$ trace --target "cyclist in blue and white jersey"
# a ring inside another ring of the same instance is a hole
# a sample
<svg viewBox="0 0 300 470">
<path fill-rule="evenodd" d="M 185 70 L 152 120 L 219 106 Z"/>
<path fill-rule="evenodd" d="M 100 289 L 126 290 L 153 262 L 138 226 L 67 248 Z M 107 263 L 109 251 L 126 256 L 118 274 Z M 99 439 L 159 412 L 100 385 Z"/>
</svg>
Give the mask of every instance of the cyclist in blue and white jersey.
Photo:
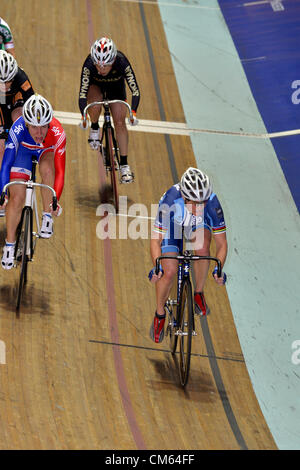
<svg viewBox="0 0 300 470">
<path fill-rule="evenodd" d="M 182 251 L 184 237 L 187 240 L 196 255 L 209 256 L 212 234 L 216 245 L 216 256 L 221 262 L 223 268 L 227 254 L 227 248 L 226 227 L 222 207 L 216 195 L 213 191 L 209 177 L 197 168 L 189 168 L 183 175 L 180 182 L 165 192 L 160 201 L 156 218 L 153 229 L 150 248 L 152 260 L 154 265 L 157 258 L 162 255 L 174 255 Z M 178 260 L 167 259 L 162 261 L 159 274 L 155 275 L 155 267 L 150 271 L 149 276 L 150 281 L 156 284 L 156 293 L 157 307 L 150 331 L 151 338 L 157 343 L 162 342 L 164 335 L 165 311 L 164 307 L 170 293 L 174 277 L 177 272 Z M 194 295 L 195 313 L 203 316 L 210 312 L 206 303 L 203 291 L 209 268 L 209 260 L 194 261 L 194 268 L 196 285 Z M 213 272 L 213 276 L 218 285 L 226 283 L 226 274 L 222 272 L 222 277 L 218 278 L 216 268 Z"/>
</svg>

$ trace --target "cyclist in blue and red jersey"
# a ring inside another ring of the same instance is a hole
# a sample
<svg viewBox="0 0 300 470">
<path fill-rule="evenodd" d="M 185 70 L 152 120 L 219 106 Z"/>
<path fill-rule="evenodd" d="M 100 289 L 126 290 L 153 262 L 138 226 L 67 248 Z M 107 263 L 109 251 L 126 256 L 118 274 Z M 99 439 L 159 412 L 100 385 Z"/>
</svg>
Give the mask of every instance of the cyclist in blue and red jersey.
<svg viewBox="0 0 300 470">
<path fill-rule="evenodd" d="M 151 239 L 150 251 L 154 266 L 158 257 L 162 255 L 174 255 L 182 251 L 184 237 L 196 255 L 209 256 L 211 240 L 213 234 L 216 246 L 216 256 L 221 262 L 222 269 L 227 255 L 227 248 L 226 227 L 222 207 L 215 193 L 214 193 L 208 176 L 198 169 L 190 167 L 183 175 L 180 182 L 169 189 L 162 197 L 160 201 Z M 177 271 L 178 264 L 177 260 L 167 259 L 162 261 L 158 275 L 155 272 L 155 267 L 150 271 L 149 276 L 150 281 L 156 284 L 156 293 L 157 307 L 150 331 L 151 338 L 158 343 L 162 341 L 164 336 L 165 311 L 164 307 L 170 293 L 173 281 Z M 203 291 L 209 268 L 209 260 L 194 261 L 195 282 L 196 282 L 194 295 L 195 313 L 203 316 L 210 312 L 206 303 Z M 212 273 L 216 282 L 220 285 L 226 283 L 226 274 L 222 272 L 222 277 L 218 278 L 216 268 Z"/>
<path fill-rule="evenodd" d="M 112 100 L 116 99 L 126 101 L 126 91 L 125 80 L 131 92 L 132 96 L 131 105 L 133 116 L 129 122 L 131 126 L 137 124 L 136 113 L 140 99 L 140 93 L 135 74 L 129 61 L 125 55 L 117 49 L 114 43 L 110 38 L 102 37 L 94 42 L 82 68 L 80 89 L 79 96 L 79 107 L 82 115 L 87 104 L 95 101 Z M 131 183 L 134 178 L 128 163 L 128 133 L 125 120 L 127 112 L 127 107 L 121 103 L 112 103 L 110 107 L 116 132 L 120 153 L 120 167 L 122 183 Z M 90 107 L 88 111 L 91 121 L 91 125 L 89 139 L 89 143 L 92 149 L 98 150 L 100 146 L 100 131 L 98 122 L 101 110 L 100 106 Z"/>
<path fill-rule="evenodd" d="M 49 102 L 40 95 L 33 95 L 24 103 L 23 114 L 11 127 L 7 141 L 0 173 L 0 191 L 2 192 L 5 184 L 13 180 L 29 181 L 32 168 L 32 157 L 36 157 L 39 163 L 39 171 L 43 183 L 53 187 L 59 200 L 64 187 L 65 157 L 66 138 L 64 130 L 58 120 L 53 117 L 53 110 Z M 12 269 L 14 262 L 14 247 L 16 239 L 16 230 L 20 220 L 25 198 L 25 187 L 21 185 L 17 185 L 9 187 L 9 198 L 6 209 L 6 224 L 7 232 L 6 243 L 3 250 L 2 265 L 3 269 Z M 63 211 L 59 203 L 56 211 L 52 211 L 52 193 L 46 189 L 42 189 L 43 212 L 40 236 L 44 238 L 50 238 L 53 233 L 53 215 L 58 216 Z"/>
</svg>

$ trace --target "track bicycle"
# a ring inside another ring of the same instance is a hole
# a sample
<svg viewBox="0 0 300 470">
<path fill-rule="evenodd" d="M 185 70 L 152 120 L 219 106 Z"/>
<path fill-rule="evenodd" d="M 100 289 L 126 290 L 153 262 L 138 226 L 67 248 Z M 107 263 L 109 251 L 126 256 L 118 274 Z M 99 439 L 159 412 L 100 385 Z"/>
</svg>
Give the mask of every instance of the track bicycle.
<svg viewBox="0 0 300 470">
<path fill-rule="evenodd" d="M 113 195 L 113 202 L 117 214 L 119 211 L 119 206 L 118 191 L 116 173 L 118 173 L 119 182 L 122 183 L 120 172 L 120 160 L 118 144 L 115 135 L 115 131 L 112 122 L 110 109 L 109 105 L 115 103 L 122 103 L 127 106 L 129 113 L 131 119 L 133 117 L 130 105 L 125 101 L 115 99 L 117 100 L 108 100 L 93 102 L 87 105 L 84 110 L 83 119 L 83 126 L 86 127 L 88 121 L 87 112 L 90 107 L 98 105 L 103 105 L 104 109 L 104 121 L 103 123 L 100 141 L 100 154 L 102 155 L 103 161 L 106 171 L 106 176 L 110 175 L 111 186 Z"/>
<path fill-rule="evenodd" d="M 19 317 L 20 307 L 23 290 L 24 287 L 27 282 L 27 268 L 28 262 L 33 260 L 33 256 L 35 251 L 37 241 L 40 236 L 40 227 L 35 187 L 46 188 L 52 192 L 52 208 L 54 212 L 57 208 L 57 199 L 55 190 L 48 185 L 36 182 L 36 167 L 38 163 L 37 157 L 32 157 L 32 166 L 31 177 L 27 182 L 21 181 L 13 181 L 6 184 L 3 189 L 0 199 L 0 205 L 3 205 L 6 192 L 12 185 L 23 185 L 26 187 L 25 202 L 22 212 L 21 219 L 17 228 L 15 250 L 14 256 L 15 258 L 15 267 L 20 266 L 20 273 L 17 296 L 16 307 L 16 311 L 17 317 Z M 35 217 L 36 231 L 34 231 L 33 220 Z"/>
<path fill-rule="evenodd" d="M 192 343 L 192 338 L 197 335 L 195 330 L 194 311 L 194 304 L 192 284 L 190 278 L 191 262 L 201 260 L 209 260 L 217 262 L 217 274 L 220 278 L 222 274 L 221 261 L 215 257 L 194 255 L 188 250 L 183 253 L 184 254 L 161 256 L 156 259 L 156 274 L 158 274 L 161 260 L 166 259 L 173 259 L 178 260 L 177 281 L 173 288 L 165 306 L 168 316 L 168 320 L 166 332 L 166 336 L 169 336 L 171 352 L 174 356 L 176 350 L 179 337 L 179 370 L 180 382 L 183 387 L 187 385 L 189 377 Z"/>
</svg>

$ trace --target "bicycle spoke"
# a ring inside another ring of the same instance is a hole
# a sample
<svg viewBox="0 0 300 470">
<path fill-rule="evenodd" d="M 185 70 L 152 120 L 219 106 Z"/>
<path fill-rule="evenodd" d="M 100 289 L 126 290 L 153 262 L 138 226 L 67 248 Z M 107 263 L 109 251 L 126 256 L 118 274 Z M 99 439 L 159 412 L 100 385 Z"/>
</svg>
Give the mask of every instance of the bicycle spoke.
<svg viewBox="0 0 300 470">
<path fill-rule="evenodd" d="M 192 292 L 191 284 L 189 279 L 186 279 L 183 284 L 179 308 L 180 308 L 180 322 L 178 334 L 180 339 L 180 377 L 181 385 L 186 386 L 189 376 L 191 354 L 191 350 L 193 330 L 193 315 Z"/>
<path fill-rule="evenodd" d="M 27 281 L 27 269 L 28 257 L 26 252 L 28 244 L 29 231 L 31 230 L 31 214 L 29 209 L 25 207 L 24 211 L 24 215 L 22 215 L 20 230 L 20 233 L 18 237 L 18 245 L 16 248 L 16 253 L 21 257 L 20 270 L 20 277 L 19 281 L 17 297 L 16 310 L 17 318 L 20 314 L 20 307 L 23 290 L 25 285 Z"/>
<path fill-rule="evenodd" d="M 119 212 L 119 208 L 118 191 L 116 175 L 115 164 L 114 156 L 113 143 L 112 131 L 109 127 L 107 130 L 108 143 L 108 147 L 111 172 L 110 170 L 111 176 L 111 182 L 113 193 L 114 205 L 117 213 Z"/>
</svg>

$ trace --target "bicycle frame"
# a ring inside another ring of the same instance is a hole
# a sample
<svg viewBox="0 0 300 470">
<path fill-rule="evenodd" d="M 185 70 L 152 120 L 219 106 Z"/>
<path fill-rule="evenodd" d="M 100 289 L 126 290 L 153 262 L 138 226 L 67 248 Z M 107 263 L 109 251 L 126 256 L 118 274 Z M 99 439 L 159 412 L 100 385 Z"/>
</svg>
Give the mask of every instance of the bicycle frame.
<svg viewBox="0 0 300 470">
<path fill-rule="evenodd" d="M 195 330 L 194 313 L 194 302 L 192 292 L 192 284 L 190 280 L 191 261 L 208 260 L 214 260 L 217 264 L 217 274 L 221 278 L 221 263 L 219 259 L 208 256 L 192 255 L 190 251 L 186 251 L 182 254 L 178 255 L 171 255 L 161 256 L 156 259 L 156 274 L 159 274 L 160 261 L 164 259 L 173 259 L 178 261 L 177 278 L 177 290 L 176 299 L 168 299 L 165 305 L 168 311 L 168 322 L 167 333 L 170 337 L 170 343 L 172 355 L 176 352 L 178 337 L 180 342 L 180 363 L 179 372 L 181 385 L 185 387 L 188 381 L 189 376 L 192 342 L 192 337 L 197 335 Z M 176 310 L 172 307 L 176 306 Z"/>
<path fill-rule="evenodd" d="M 38 211 L 36 195 L 35 188 L 37 187 L 49 189 L 53 195 L 53 211 L 57 206 L 56 193 L 53 188 L 45 184 L 37 183 L 31 179 L 26 182 L 22 181 L 16 181 L 10 182 L 5 185 L 3 189 L 3 193 L 5 193 L 9 187 L 16 185 L 22 185 L 26 187 L 25 200 L 23 209 L 22 214 L 23 215 L 25 209 L 28 208 L 31 210 L 31 214 L 35 214 L 35 220 L 37 231 L 35 232 L 31 231 L 26 248 L 26 254 L 29 260 L 32 260 L 34 245 L 32 237 L 40 238 L 39 231 L 40 233 L 40 227 Z M 31 229 L 33 226 L 31 222 Z"/>
<path fill-rule="evenodd" d="M 119 151 L 117 141 L 114 133 L 114 129 L 112 122 L 110 108 L 110 104 L 117 103 L 122 103 L 129 109 L 130 119 L 133 116 L 131 108 L 129 104 L 122 100 L 104 100 L 90 103 L 85 107 L 83 115 L 83 124 L 84 128 L 87 128 L 87 122 L 88 118 L 87 113 L 90 108 L 97 105 L 103 105 L 104 109 L 104 120 L 100 142 L 100 154 L 102 154 L 104 166 L 106 170 L 106 174 L 110 173 L 114 204 L 116 212 L 117 214 L 119 210 L 118 192 L 115 171 L 118 171 L 119 175 L 119 182 L 122 183 L 120 175 L 120 170 Z M 105 136 L 105 147 L 102 143 Z"/>
<path fill-rule="evenodd" d="M 27 265 L 28 261 L 32 261 L 36 243 L 34 243 L 34 238 L 37 240 L 40 236 L 40 227 L 38 213 L 37 202 L 35 190 L 36 187 L 45 188 L 52 192 L 52 207 L 54 211 L 57 209 L 57 199 L 55 190 L 51 187 L 42 183 L 36 183 L 36 166 L 38 162 L 34 157 L 32 160 L 32 168 L 31 177 L 28 182 L 22 181 L 14 181 L 7 183 L 4 187 L 0 197 L 0 205 L 3 205 L 6 192 L 9 188 L 15 185 L 22 185 L 26 187 L 25 196 L 25 203 L 22 210 L 21 219 L 17 229 L 17 234 L 14 257 L 15 257 L 15 266 L 17 266 L 19 262 L 21 266 L 20 273 L 20 278 L 18 290 L 16 307 L 17 317 L 19 316 L 19 312 L 21 299 L 23 288 L 27 281 Z M 37 228 L 37 232 L 33 232 L 33 212 L 35 215 L 35 219 Z"/>
</svg>

